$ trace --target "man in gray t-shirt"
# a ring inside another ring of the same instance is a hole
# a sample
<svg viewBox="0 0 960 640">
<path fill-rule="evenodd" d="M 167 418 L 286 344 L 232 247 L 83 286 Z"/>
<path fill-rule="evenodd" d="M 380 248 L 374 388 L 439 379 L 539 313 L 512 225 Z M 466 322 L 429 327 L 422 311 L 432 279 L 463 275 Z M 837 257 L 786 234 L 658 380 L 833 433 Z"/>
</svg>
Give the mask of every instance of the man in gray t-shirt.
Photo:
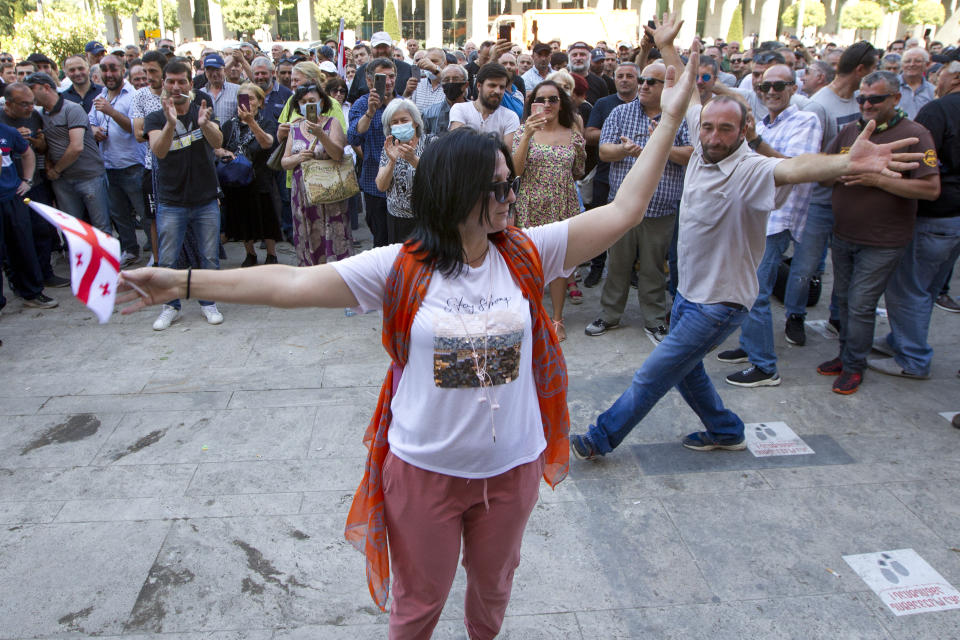
<svg viewBox="0 0 960 640">
<path fill-rule="evenodd" d="M 104 163 L 93 134 L 89 128 L 88 116 L 80 105 L 65 100 L 57 91 L 56 83 L 47 74 L 39 72 L 26 77 L 25 82 L 33 91 L 36 103 L 42 108 L 43 130 L 48 147 L 46 169 L 47 177 L 50 181 L 60 209 L 72 216 L 83 219 L 84 207 L 89 215 L 91 224 L 107 234 L 111 233 L 111 224 L 108 191 Z"/>
</svg>

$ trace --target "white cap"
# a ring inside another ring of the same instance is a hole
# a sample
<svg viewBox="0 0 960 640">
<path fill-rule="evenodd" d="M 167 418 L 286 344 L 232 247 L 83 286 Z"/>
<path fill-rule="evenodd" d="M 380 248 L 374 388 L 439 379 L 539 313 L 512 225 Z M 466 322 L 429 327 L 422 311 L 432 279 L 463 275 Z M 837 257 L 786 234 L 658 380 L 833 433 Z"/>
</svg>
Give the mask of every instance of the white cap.
<svg viewBox="0 0 960 640">
<path fill-rule="evenodd" d="M 325 61 L 319 64 L 319 69 L 322 71 L 332 73 L 337 73 L 337 68 L 335 64 L 330 61 Z"/>
<path fill-rule="evenodd" d="M 372 35 L 370 42 L 371 47 L 375 47 L 382 44 L 385 44 L 393 46 L 393 41 L 390 35 L 386 32 L 380 31 L 382 32 L 377 32 Z"/>
</svg>

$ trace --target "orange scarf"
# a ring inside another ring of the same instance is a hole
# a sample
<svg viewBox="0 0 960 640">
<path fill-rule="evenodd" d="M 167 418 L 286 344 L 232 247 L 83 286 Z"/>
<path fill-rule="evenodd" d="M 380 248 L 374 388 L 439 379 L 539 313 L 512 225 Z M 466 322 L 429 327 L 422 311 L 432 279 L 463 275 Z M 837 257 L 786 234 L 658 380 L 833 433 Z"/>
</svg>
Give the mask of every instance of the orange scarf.
<svg viewBox="0 0 960 640">
<path fill-rule="evenodd" d="M 391 401 L 408 358 L 409 339 L 414 317 L 427 292 L 433 268 L 419 260 L 418 248 L 405 244 L 400 251 L 386 283 L 383 307 L 382 342 L 392 362 L 381 388 L 376 409 L 364 435 L 364 444 L 369 447 L 364 476 L 355 494 L 347 519 L 344 537 L 366 556 L 366 573 L 371 596 L 380 609 L 385 611 L 389 590 L 389 559 L 382 484 L 382 466 L 389 449 L 387 433 L 391 420 Z M 544 479 L 552 487 L 564 479 L 568 470 L 569 442 L 569 418 L 566 400 L 567 376 L 564 358 L 551 321 L 542 303 L 544 279 L 539 253 L 531 240 L 518 229 L 511 227 L 489 237 L 505 260 L 513 278 L 529 302 L 532 320 L 532 365 L 546 443 Z"/>
</svg>

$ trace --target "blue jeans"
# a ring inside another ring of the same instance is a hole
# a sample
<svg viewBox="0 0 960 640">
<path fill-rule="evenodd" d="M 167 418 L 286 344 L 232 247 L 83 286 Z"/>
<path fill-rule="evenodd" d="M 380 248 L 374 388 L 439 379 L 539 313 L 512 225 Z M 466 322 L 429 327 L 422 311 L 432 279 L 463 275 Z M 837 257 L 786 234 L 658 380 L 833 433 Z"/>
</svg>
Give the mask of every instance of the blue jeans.
<svg viewBox="0 0 960 640">
<path fill-rule="evenodd" d="M 722 437 L 738 437 L 743 435 L 744 424 L 736 414 L 725 408 L 704 368 L 702 361 L 706 354 L 739 327 L 747 316 L 747 310 L 741 306 L 735 308 L 720 304 L 703 304 L 689 302 L 678 292 L 672 308 L 670 332 L 635 373 L 631 385 L 615 402 L 613 406 L 599 416 L 595 425 L 590 426 L 587 436 L 601 454 L 608 453 L 618 446 L 651 409 L 671 388 L 676 387 L 686 402 L 697 414 L 710 434 Z"/>
<path fill-rule="evenodd" d="M 833 211 L 830 206 L 811 203 L 808 208 L 806 220 L 801 240 L 795 244 L 784 300 L 787 317 L 795 314 L 806 318 L 806 305 L 809 293 L 809 282 L 812 277 L 823 272 L 824 255 L 830 244 L 834 221 Z M 837 319 L 838 306 L 834 287 L 830 303 L 830 319 Z"/>
<path fill-rule="evenodd" d="M 60 209 L 70 215 L 83 220 L 84 207 L 89 215 L 90 223 L 95 227 L 107 234 L 112 234 L 110 210 L 109 191 L 106 173 L 96 177 L 82 180 L 73 180 L 62 177 L 51 182 L 52 187 Z"/>
<path fill-rule="evenodd" d="M 840 338 L 840 355 L 845 373 L 861 373 L 865 370 L 867 356 L 872 348 L 875 326 L 877 304 L 906 247 L 876 247 L 853 243 L 834 237 L 832 247 L 832 256 L 834 271 L 834 291 L 837 296 L 841 325 Z"/>
<path fill-rule="evenodd" d="M 205 204 L 190 207 L 171 205 L 162 202 L 158 203 L 157 218 L 159 249 L 159 262 L 162 267 L 175 268 L 182 248 L 187 227 L 191 227 L 198 241 L 202 269 L 219 269 L 219 253 L 220 211 L 218 203 L 215 199 Z M 177 299 L 166 303 L 179 309 L 181 302 Z M 214 304 L 212 301 L 199 300 L 200 304 L 204 306 Z"/>
<path fill-rule="evenodd" d="M 933 351 L 927 341 L 930 320 L 934 302 L 940 293 L 943 282 L 960 254 L 960 217 L 944 218 L 917 217 L 914 234 L 886 288 L 885 297 L 891 331 L 886 338 L 888 345 L 894 350 L 896 363 L 910 374 L 929 375 Z"/>
<path fill-rule="evenodd" d="M 788 229 L 766 237 L 765 251 L 757 271 L 759 286 L 758 296 L 741 328 L 740 347 L 748 354 L 750 362 L 765 373 L 772 374 L 777 372 L 777 359 L 774 346 L 773 323 L 770 305 L 770 299 L 783 256 L 790 244 L 791 235 Z"/>
<path fill-rule="evenodd" d="M 140 250 L 136 235 L 136 227 L 137 219 L 144 216 L 144 202 L 142 190 L 143 166 L 136 164 L 122 169 L 107 169 L 106 173 L 109 186 L 109 197 L 111 218 L 118 234 L 122 251 L 139 256 Z"/>
</svg>

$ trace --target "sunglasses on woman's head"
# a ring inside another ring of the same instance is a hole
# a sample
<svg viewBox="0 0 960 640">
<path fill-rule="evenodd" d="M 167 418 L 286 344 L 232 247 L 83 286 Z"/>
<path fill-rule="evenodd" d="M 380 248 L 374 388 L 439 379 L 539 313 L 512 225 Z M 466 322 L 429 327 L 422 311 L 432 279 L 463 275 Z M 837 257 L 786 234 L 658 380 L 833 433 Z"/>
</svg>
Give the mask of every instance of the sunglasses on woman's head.
<svg viewBox="0 0 960 640">
<path fill-rule="evenodd" d="M 493 193 L 495 198 L 499 203 L 503 203 L 507 201 L 511 190 L 515 195 L 519 188 L 521 178 L 517 177 L 510 181 L 495 182 L 490 185 L 490 189 Z"/>
<path fill-rule="evenodd" d="M 547 103 L 552 104 L 557 104 L 561 101 L 559 96 L 539 96 L 534 98 L 532 102 L 539 104 Z"/>
<path fill-rule="evenodd" d="M 640 76 L 638 80 L 640 85 L 646 84 L 647 86 L 652 87 L 659 83 L 664 83 L 664 80 L 652 77 L 644 77 Z"/>
</svg>

